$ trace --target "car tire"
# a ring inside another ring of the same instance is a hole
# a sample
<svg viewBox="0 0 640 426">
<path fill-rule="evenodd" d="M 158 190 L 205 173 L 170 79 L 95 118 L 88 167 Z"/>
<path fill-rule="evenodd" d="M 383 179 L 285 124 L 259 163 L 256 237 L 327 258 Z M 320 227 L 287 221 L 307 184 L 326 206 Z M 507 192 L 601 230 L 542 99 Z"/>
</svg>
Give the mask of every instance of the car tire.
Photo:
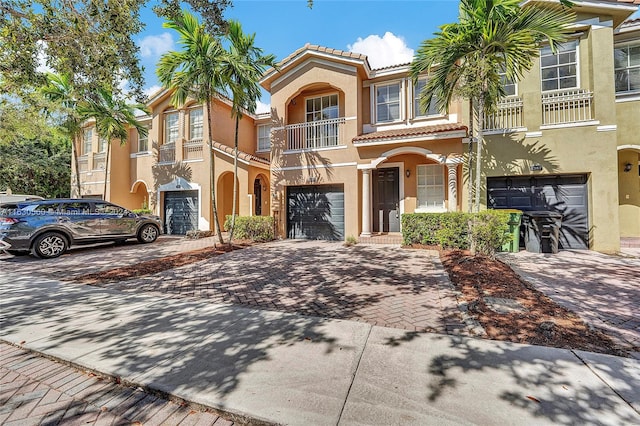
<svg viewBox="0 0 640 426">
<path fill-rule="evenodd" d="M 59 233 L 51 232 L 46 232 L 35 239 L 33 246 L 33 251 L 39 258 L 48 259 L 55 258 L 65 253 L 68 247 L 68 243 L 65 237 Z"/>
<path fill-rule="evenodd" d="M 139 229 L 137 236 L 137 240 L 141 243 L 145 244 L 155 242 L 159 235 L 159 231 L 157 227 L 151 224 L 145 224 Z"/>
</svg>

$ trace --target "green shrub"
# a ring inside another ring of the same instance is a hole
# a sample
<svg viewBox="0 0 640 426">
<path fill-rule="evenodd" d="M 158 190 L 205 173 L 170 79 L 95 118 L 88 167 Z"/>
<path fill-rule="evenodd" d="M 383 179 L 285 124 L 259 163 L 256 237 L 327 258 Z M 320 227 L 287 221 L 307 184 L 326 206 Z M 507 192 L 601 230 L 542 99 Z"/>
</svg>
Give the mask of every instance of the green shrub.
<svg viewBox="0 0 640 426">
<path fill-rule="evenodd" d="M 344 244 L 345 246 L 350 247 L 357 244 L 358 241 L 357 238 L 352 235 L 348 236 L 347 236 Z"/>
<path fill-rule="evenodd" d="M 274 240 L 274 220 L 272 216 L 236 216 L 235 223 L 234 238 L 252 240 L 250 241 L 262 242 Z M 231 227 L 231 215 L 227 215 L 224 225 L 224 230 L 229 231 Z"/>
<path fill-rule="evenodd" d="M 152 212 L 150 209 L 146 208 L 140 208 L 142 209 L 138 209 L 132 210 L 133 213 L 140 214 L 151 214 Z"/>
<path fill-rule="evenodd" d="M 496 252 L 505 244 L 511 241 L 512 236 L 509 230 L 509 226 L 510 212 L 497 210 L 487 210 L 474 214 L 471 236 L 472 242 L 474 243 L 476 252 L 492 257 L 494 257 Z"/>
</svg>

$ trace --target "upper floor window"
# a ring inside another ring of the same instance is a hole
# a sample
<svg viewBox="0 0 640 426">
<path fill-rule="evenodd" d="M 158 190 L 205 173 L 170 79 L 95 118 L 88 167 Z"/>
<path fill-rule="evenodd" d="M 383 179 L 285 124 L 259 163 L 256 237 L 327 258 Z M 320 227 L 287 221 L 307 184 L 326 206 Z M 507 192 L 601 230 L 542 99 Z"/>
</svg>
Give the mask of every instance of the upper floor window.
<svg viewBox="0 0 640 426">
<path fill-rule="evenodd" d="M 540 57 L 541 63 L 542 91 L 576 88 L 578 87 L 578 59 L 577 52 L 578 40 L 570 42 L 564 43 L 558 46 L 557 53 L 553 54 L 550 47 L 546 46 L 542 48 Z"/>
<path fill-rule="evenodd" d="M 146 152 L 149 150 L 148 147 L 148 133 L 146 134 L 142 134 L 138 131 L 138 152 Z"/>
<path fill-rule="evenodd" d="M 500 77 L 501 82 L 505 92 L 505 96 L 515 96 L 517 93 L 517 87 L 516 82 L 512 80 L 507 77 L 506 72 L 501 70 L 498 73 Z"/>
<path fill-rule="evenodd" d="M 105 152 L 107 147 L 107 142 L 106 138 L 102 137 L 99 137 L 98 148 L 98 152 L 101 153 Z"/>
<path fill-rule="evenodd" d="M 434 115 L 439 115 L 440 113 L 437 107 L 437 99 L 434 95 L 432 98 L 427 111 L 423 111 L 420 105 L 420 94 L 424 88 L 426 84 L 426 79 L 419 79 L 414 86 L 414 117 L 422 117 Z"/>
<path fill-rule="evenodd" d="M 176 142 L 178 138 L 178 112 L 170 113 L 165 114 L 164 137 L 164 144 L 171 144 Z"/>
<path fill-rule="evenodd" d="M 202 108 L 197 108 L 195 109 L 191 109 L 189 113 L 189 136 L 190 140 L 195 140 L 203 138 L 203 112 Z"/>
<path fill-rule="evenodd" d="M 629 92 L 636 92 L 640 91 L 640 43 L 636 43 L 627 45 L 615 47 L 614 52 L 615 74 L 615 87 L 616 93 Z"/>
<path fill-rule="evenodd" d="M 85 155 L 91 152 L 92 148 L 93 130 L 94 129 L 86 129 L 84 130 L 83 139 L 83 147 L 82 154 Z"/>
<path fill-rule="evenodd" d="M 376 122 L 390 122 L 400 120 L 401 116 L 401 98 L 400 94 L 401 90 L 401 82 L 391 84 L 375 86 L 376 94 Z"/>
<path fill-rule="evenodd" d="M 270 151 L 270 135 L 271 125 L 258 125 L 258 138 L 257 151 Z"/>
<path fill-rule="evenodd" d="M 338 118 L 339 111 L 338 108 L 338 95 L 336 94 L 312 98 L 308 98 L 306 101 L 306 122 L 318 121 L 322 120 Z"/>
</svg>

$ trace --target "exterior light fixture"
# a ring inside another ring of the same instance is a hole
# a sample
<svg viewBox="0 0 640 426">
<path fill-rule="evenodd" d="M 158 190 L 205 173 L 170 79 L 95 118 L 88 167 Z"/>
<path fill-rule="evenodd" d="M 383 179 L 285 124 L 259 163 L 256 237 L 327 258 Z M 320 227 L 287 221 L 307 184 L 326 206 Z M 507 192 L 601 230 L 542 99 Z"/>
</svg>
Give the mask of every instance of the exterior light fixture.
<svg viewBox="0 0 640 426">
<path fill-rule="evenodd" d="M 408 168 L 405 172 L 406 177 L 409 178 L 411 174 L 410 168 L 409 170 Z"/>
<path fill-rule="evenodd" d="M 624 167 L 624 172 L 630 172 L 632 168 L 632 164 L 628 162 L 627 162 Z"/>
</svg>

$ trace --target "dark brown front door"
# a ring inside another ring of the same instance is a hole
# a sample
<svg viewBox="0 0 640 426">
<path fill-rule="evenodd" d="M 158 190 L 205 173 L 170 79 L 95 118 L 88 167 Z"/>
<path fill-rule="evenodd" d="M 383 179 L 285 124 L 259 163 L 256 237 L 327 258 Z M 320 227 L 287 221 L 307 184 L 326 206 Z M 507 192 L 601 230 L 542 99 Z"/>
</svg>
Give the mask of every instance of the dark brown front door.
<svg viewBox="0 0 640 426">
<path fill-rule="evenodd" d="M 260 179 L 255 179 L 254 183 L 254 187 L 255 209 L 255 215 L 259 217 L 262 213 L 261 214 L 262 197 L 261 199 L 262 193 L 262 187 Z"/>
<path fill-rule="evenodd" d="M 384 168 L 382 169 L 374 170 L 373 177 L 373 230 L 376 232 L 400 232 L 399 189 L 399 168 Z"/>
</svg>

